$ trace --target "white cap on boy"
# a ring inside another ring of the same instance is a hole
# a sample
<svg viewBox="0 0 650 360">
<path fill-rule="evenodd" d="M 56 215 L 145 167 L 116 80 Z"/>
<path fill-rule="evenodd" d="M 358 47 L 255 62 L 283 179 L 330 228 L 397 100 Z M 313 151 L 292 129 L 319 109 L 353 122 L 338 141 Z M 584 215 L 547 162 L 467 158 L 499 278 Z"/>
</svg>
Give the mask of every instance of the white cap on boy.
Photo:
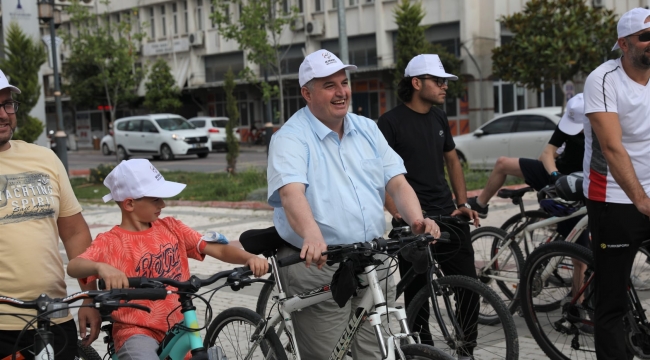
<svg viewBox="0 0 650 360">
<path fill-rule="evenodd" d="M 451 80 L 458 80 L 458 77 L 452 74 L 446 73 L 443 65 L 438 55 L 432 54 L 420 54 L 410 60 L 406 67 L 404 77 L 415 77 L 423 75 L 428 75 Z"/>
<path fill-rule="evenodd" d="M 617 41 L 612 49 L 612 51 L 620 48 L 618 44 L 618 39 L 623 38 L 645 29 L 650 28 L 650 21 L 646 23 L 646 19 L 650 16 L 650 9 L 647 9 L 638 7 L 631 10 L 627 12 L 620 18 L 617 26 L 617 30 L 618 36 Z"/>
<path fill-rule="evenodd" d="M 118 201 L 122 201 L 128 198 L 137 199 L 144 197 L 167 198 L 172 197 L 180 193 L 187 185 L 175 182 L 166 181 L 161 173 L 146 159 L 133 159 L 123 161 L 114 168 L 106 177 L 103 184 L 110 190 L 110 194 L 106 195 L 102 198 L 106 203 L 111 200 Z"/>
<path fill-rule="evenodd" d="M 346 65 L 335 55 L 327 50 L 321 49 L 307 55 L 301 64 L 299 70 L 299 83 L 301 87 L 314 78 L 323 78 L 331 75 L 341 70 L 356 70 L 358 66 L 352 65 Z"/>
<path fill-rule="evenodd" d="M 0 70 L 0 90 L 7 88 L 11 89 L 10 90 L 10 91 L 15 93 L 20 94 L 21 92 L 17 87 L 10 85 L 8 80 L 4 73 Z"/>
<path fill-rule="evenodd" d="M 569 135 L 575 135 L 584 129 L 584 122 L 588 121 L 585 115 L 583 94 L 579 93 L 568 100 L 565 111 L 558 125 L 561 131 Z"/>
</svg>

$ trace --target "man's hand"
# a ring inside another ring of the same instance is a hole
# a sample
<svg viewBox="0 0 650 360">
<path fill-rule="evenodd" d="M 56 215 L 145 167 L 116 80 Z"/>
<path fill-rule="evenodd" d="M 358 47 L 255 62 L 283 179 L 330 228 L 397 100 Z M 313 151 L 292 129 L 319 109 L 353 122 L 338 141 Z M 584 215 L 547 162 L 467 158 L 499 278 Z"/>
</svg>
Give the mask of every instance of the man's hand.
<svg viewBox="0 0 650 360">
<path fill-rule="evenodd" d="M 300 255 L 301 258 L 305 260 L 306 267 L 310 266 L 312 262 L 316 263 L 318 269 L 322 269 L 323 265 L 326 263 L 327 257 L 325 256 L 321 256 L 321 253 L 327 250 L 327 246 L 322 236 L 320 236 L 315 238 L 311 237 L 304 238 L 303 246 Z"/>
<path fill-rule="evenodd" d="M 78 312 L 79 335 L 82 340 L 82 346 L 90 346 L 98 337 L 100 332 L 101 322 L 101 317 L 97 309 L 92 308 L 88 307 L 81 307 Z M 83 304 L 86 305 L 92 304 L 92 300 L 84 300 Z M 86 335 L 87 327 L 90 327 L 90 334 Z"/>
<path fill-rule="evenodd" d="M 249 259 L 246 263 L 246 264 L 250 269 L 256 277 L 260 277 L 264 275 L 268 272 L 268 263 L 266 259 L 260 258 L 256 256 L 250 258 Z"/>
<path fill-rule="evenodd" d="M 440 229 L 436 223 L 436 222 L 429 218 L 425 218 L 421 220 L 415 220 L 411 225 L 411 229 L 414 234 L 420 234 L 427 233 L 432 235 L 436 239 L 440 237 Z"/>
<path fill-rule="evenodd" d="M 107 290 L 113 289 L 128 288 L 128 279 L 126 275 L 121 271 L 107 264 L 103 263 L 98 263 L 97 268 L 97 272 L 99 277 L 104 280 Z"/>
<path fill-rule="evenodd" d="M 461 215 L 466 217 L 473 221 L 475 227 L 480 227 L 480 222 L 479 217 L 477 211 L 472 210 L 466 207 L 459 207 L 458 209 L 454 210 L 451 214 L 451 216 L 456 216 Z"/>
<path fill-rule="evenodd" d="M 640 212 L 647 216 L 650 216 L 650 198 L 646 197 L 644 199 L 636 204 L 635 204 L 639 212 Z"/>
</svg>

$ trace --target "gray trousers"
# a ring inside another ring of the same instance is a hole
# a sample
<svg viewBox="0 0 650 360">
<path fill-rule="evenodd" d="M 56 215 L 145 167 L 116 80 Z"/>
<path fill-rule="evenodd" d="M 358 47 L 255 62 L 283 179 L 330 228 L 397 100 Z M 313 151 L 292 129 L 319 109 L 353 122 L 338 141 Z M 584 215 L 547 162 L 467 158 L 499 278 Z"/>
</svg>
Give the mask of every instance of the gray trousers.
<svg viewBox="0 0 650 360">
<path fill-rule="evenodd" d="M 307 360 L 328 359 L 345 328 L 354 311 L 358 306 L 363 295 L 369 288 L 356 291 L 358 296 L 354 297 L 341 309 L 333 299 L 316 304 L 293 313 L 292 317 L 301 358 Z M 331 266 L 325 265 L 321 271 L 313 264 L 308 268 L 302 263 L 280 268 L 280 278 L 285 290 L 289 296 L 314 289 L 322 285 L 330 283 L 334 272 L 338 269 L 338 264 Z M 352 357 L 356 360 L 375 360 L 381 358 L 381 352 L 377 343 L 375 332 L 368 321 L 365 321 L 352 344 Z M 384 293 L 389 307 L 394 307 L 395 299 L 395 286 L 392 276 L 387 279 L 383 280 L 389 272 L 388 267 L 390 259 L 377 268 L 377 273 L 383 293 L 388 287 L 388 296 Z M 297 252 L 294 248 L 284 247 L 278 251 L 278 259 L 288 256 Z M 390 322 L 390 328 L 394 331 L 400 328 L 396 319 L 392 318 Z M 388 324 L 386 316 L 382 316 L 382 325 L 388 330 Z M 388 257 L 382 255 L 375 255 L 376 258 L 383 260 Z"/>
<path fill-rule="evenodd" d="M 155 339 L 145 335 L 134 335 L 127 340 L 117 353 L 118 359 L 121 360 L 155 360 L 159 359 L 157 352 L 159 345 Z"/>
</svg>

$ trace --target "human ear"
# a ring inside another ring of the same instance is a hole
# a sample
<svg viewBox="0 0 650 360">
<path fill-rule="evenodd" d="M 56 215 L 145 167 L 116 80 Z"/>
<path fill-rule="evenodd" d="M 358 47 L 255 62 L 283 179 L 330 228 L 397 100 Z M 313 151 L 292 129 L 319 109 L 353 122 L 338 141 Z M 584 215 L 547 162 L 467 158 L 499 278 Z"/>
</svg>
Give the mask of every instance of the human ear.
<svg viewBox="0 0 650 360">
<path fill-rule="evenodd" d="M 311 99 L 311 94 L 309 90 L 306 86 L 303 86 L 301 89 L 301 94 L 307 103 L 310 103 Z"/>
</svg>

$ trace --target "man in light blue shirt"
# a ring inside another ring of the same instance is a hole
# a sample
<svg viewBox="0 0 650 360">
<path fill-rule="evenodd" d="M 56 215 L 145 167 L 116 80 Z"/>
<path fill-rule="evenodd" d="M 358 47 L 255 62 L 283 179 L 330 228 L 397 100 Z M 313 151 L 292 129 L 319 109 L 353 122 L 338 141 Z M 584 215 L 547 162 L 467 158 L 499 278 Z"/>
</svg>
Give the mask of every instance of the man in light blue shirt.
<svg viewBox="0 0 650 360">
<path fill-rule="evenodd" d="M 268 168 L 269 202 L 274 208 L 274 223 L 281 237 L 299 250 L 307 268 L 300 263 L 282 269 L 280 275 L 290 294 L 306 291 L 329 282 L 337 266 L 325 266 L 326 257 L 320 255 L 328 244 L 344 244 L 371 240 L 384 234 L 386 222 L 383 209 L 386 191 L 394 200 L 399 212 L 416 233 L 429 233 L 438 238 L 440 230 L 433 220 L 424 219 L 416 194 L 404 177 L 405 170 L 402 159 L 390 148 L 373 120 L 347 112 L 352 96 L 345 70 L 357 68 L 352 65 L 345 65 L 333 54 L 325 50 L 318 50 L 305 58 L 299 69 L 300 92 L 308 105 L 294 114 L 280 130 L 273 135 L 269 151 Z M 333 300 L 308 307 L 292 315 L 301 356 L 305 359 L 326 359 L 346 325 L 352 311 L 356 308 L 354 301 L 361 298 L 362 292 L 341 310 Z M 365 323 L 352 348 L 354 359 L 376 359 L 380 357 L 373 329 Z M 387 302 L 394 302 L 394 286 L 384 267 L 377 275 L 388 282 Z M 287 246 L 279 252 L 281 258 L 297 251 Z M 313 262 L 318 265 L 318 269 L 309 266 Z"/>
</svg>

